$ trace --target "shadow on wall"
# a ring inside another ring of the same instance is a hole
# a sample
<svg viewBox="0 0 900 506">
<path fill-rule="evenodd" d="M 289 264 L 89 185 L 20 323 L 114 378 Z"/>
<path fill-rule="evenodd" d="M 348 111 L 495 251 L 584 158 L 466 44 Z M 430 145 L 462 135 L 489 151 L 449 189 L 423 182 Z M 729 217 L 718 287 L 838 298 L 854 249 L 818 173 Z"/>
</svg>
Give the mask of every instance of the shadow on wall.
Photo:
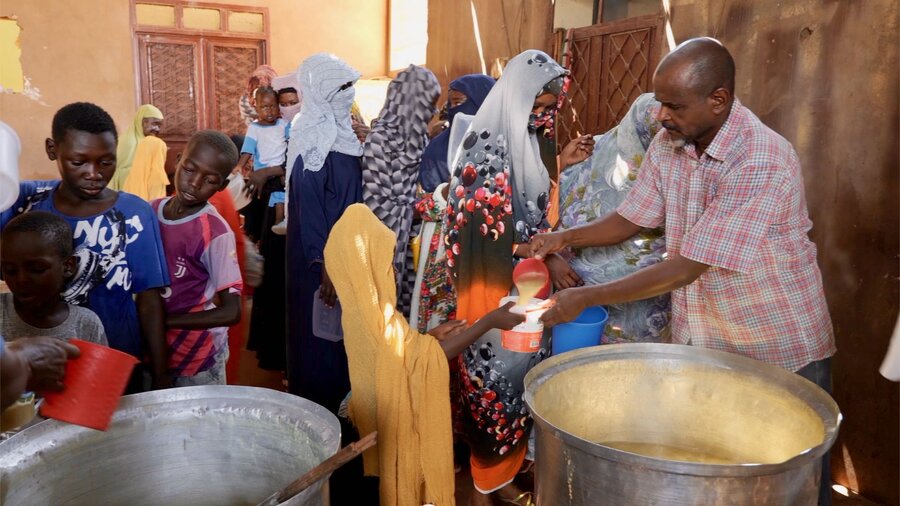
<svg viewBox="0 0 900 506">
<path fill-rule="evenodd" d="M 900 307 L 898 256 L 900 249 L 900 206 L 897 141 L 898 107 L 898 17 L 896 0 L 875 0 L 864 2 L 822 2 L 815 0 L 671 0 L 671 22 L 676 41 L 703 35 L 718 37 L 729 49 L 737 61 L 737 96 L 768 125 L 793 143 L 803 166 L 809 212 L 815 226 L 810 234 L 816 245 L 839 350 L 834 363 L 835 396 L 846 418 L 833 454 L 834 481 L 869 499 L 884 504 L 900 504 L 897 477 L 900 470 L 900 389 L 877 374 Z"/>
</svg>

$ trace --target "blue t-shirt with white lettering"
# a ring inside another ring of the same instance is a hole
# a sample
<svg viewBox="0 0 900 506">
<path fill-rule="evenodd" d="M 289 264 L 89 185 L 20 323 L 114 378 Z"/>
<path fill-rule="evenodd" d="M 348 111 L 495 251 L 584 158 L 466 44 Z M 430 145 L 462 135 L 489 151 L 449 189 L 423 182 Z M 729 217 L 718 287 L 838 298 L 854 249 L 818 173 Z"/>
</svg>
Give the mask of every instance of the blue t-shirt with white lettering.
<svg viewBox="0 0 900 506">
<path fill-rule="evenodd" d="M 60 181 L 27 181 L 20 183 L 19 199 L 14 206 L 0 215 L 0 230 L 11 219 L 19 214 L 35 210 L 49 211 L 64 218 L 72 228 L 78 268 L 63 293 L 63 299 L 68 303 L 86 307 L 95 312 L 103 323 L 110 347 L 143 358 L 142 337 L 134 295 L 144 291 L 169 285 L 169 276 L 157 218 L 149 204 L 138 197 L 124 192 L 119 192 L 117 202 L 107 210 L 94 216 L 76 217 L 66 215 L 55 209 L 53 196 Z"/>
</svg>

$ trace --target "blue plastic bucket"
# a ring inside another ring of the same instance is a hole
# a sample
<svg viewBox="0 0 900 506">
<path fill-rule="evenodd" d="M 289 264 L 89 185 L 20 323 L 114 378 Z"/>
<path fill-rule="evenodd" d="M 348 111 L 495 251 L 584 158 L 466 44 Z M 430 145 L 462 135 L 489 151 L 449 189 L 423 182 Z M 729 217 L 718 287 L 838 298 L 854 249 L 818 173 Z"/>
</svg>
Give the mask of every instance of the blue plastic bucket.
<svg viewBox="0 0 900 506">
<path fill-rule="evenodd" d="M 599 345 L 608 319 L 608 311 L 600 305 L 587 308 L 572 322 L 555 325 L 552 329 L 552 355 L 556 355 L 581 348 Z"/>
</svg>

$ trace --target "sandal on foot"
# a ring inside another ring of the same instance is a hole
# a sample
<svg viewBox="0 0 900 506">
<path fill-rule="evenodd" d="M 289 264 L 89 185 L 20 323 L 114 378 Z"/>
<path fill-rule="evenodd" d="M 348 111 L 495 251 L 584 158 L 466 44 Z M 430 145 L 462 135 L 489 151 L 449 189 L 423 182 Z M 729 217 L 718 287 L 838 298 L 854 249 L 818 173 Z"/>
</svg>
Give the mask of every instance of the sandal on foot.
<svg viewBox="0 0 900 506">
<path fill-rule="evenodd" d="M 503 500 L 504 503 L 513 504 L 519 506 L 534 506 L 533 497 L 532 492 L 524 492 L 520 494 L 513 500 Z"/>
</svg>

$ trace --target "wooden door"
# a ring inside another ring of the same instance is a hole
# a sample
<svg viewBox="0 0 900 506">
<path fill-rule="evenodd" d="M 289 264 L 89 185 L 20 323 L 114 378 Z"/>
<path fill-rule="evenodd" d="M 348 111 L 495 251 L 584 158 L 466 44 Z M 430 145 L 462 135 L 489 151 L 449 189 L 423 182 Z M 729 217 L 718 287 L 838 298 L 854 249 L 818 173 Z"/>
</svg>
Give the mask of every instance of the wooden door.
<svg viewBox="0 0 900 506">
<path fill-rule="evenodd" d="M 206 126 L 205 109 L 203 101 L 204 76 L 202 70 L 202 53 L 199 39 L 187 36 L 155 35 L 144 34 L 139 36 L 138 42 L 141 92 L 141 102 L 153 104 L 162 111 L 165 118 L 160 135 L 168 147 L 166 168 L 170 173 L 174 166 L 174 160 L 186 144 L 189 137 L 196 131 Z"/>
<path fill-rule="evenodd" d="M 641 94 L 652 90 L 652 75 L 658 62 L 661 48 L 662 17 L 658 15 L 649 15 L 569 30 L 565 63 L 571 73 L 569 97 L 561 112 L 560 129 L 560 139 L 572 139 L 579 133 L 595 135 L 605 132 L 620 122 L 635 99 Z"/>
<path fill-rule="evenodd" d="M 246 80 L 255 68 L 264 61 L 265 41 L 249 39 L 220 38 L 192 35 L 138 34 L 138 43 L 141 95 L 141 103 L 151 103 L 160 109 L 165 117 L 160 135 L 168 147 L 166 169 L 169 174 L 173 173 L 177 159 L 192 134 L 198 130 L 209 128 L 219 130 L 229 135 L 243 135 L 247 129 L 239 113 L 239 100 L 245 89 Z"/>
<path fill-rule="evenodd" d="M 239 99 L 246 90 L 247 77 L 263 62 L 263 42 L 251 40 L 247 41 L 231 40 L 225 41 L 205 40 L 205 49 L 207 66 L 205 75 L 208 76 L 207 92 L 208 122 L 209 126 L 230 135 L 245 135 L 246 125 L 241 118 L 239 110 Z"/>
</svg>

